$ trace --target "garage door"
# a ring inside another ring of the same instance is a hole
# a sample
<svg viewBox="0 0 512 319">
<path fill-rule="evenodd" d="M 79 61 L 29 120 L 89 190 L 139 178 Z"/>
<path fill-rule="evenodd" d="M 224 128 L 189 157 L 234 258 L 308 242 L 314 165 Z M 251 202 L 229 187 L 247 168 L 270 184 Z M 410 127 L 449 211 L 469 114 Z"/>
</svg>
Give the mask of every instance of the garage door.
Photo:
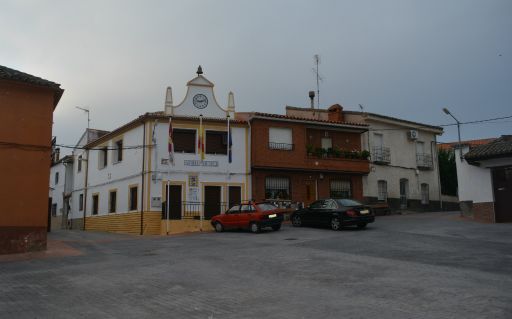
<svg viewBox="0 0 512 319">
<path fill-rule="evenodd" d="M 502 168 L 496 168 L 492 169 L 493 185 L 495 204 L 494 202 L 495 214 L 495 218 L 497 223 L 512 222 L 512 167 L 504 167 Z"/>
</svg>

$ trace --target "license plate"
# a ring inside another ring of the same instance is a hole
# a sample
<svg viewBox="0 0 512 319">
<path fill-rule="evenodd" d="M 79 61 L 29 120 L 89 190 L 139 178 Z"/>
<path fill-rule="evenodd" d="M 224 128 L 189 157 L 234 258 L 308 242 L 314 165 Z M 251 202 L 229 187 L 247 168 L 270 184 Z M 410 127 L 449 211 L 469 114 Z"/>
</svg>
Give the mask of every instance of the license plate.
<svg viewBox="0 0 512 319">
<path fill-rule="evenodd" d="M 273 218 L 277 217 L 277 214 L 272 214 L 268 216 L 269 218 Z"/>
<path fill-rule="evenodd" d="M 362 215 L 368 214 L 369 212 L 369 210 L 361 210 L 360 213 Z"/>
</svg>

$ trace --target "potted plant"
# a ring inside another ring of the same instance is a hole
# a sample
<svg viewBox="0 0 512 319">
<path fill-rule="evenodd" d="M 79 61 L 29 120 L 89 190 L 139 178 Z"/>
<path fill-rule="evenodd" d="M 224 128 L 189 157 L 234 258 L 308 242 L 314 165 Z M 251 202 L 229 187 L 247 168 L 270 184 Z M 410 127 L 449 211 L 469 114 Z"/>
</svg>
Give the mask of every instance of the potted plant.
<svg viewBox="0 0 512 319">
<path fill-rule="evenodd" d="M 315 150 L 313 145 L 309 144 L 307 144 L 306 147 L 306 149 L 308 156 L 312 156 L 314 152 L 314 150 Z"/>
</svg>

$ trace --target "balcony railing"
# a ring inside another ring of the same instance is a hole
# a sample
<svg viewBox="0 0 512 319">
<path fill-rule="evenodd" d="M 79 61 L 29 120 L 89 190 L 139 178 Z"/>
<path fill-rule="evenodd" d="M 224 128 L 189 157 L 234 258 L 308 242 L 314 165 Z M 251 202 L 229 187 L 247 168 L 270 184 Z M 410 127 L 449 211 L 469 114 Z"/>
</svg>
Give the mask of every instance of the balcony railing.
<svg viewBox="0 0 512 319">
<path fill-rule="evenodd" d="M 417 167 L 420 169 L 432 169 L 433 165 L 432 157 L 430 154 L 422 153 L 418 153 L 417 155 L 416 153 Z"/>
<path fill-rule="evenodd" d="M 372 148 L 372 154 L 371 158 L 374 163 L 381 164 L 389 164 L 390 162 L 390 150 L 388 147 L 376 146 Z"/>
<path fill-rule="evenodd" d="M 272 150 L 293 150 L 294 148 L 294 144 L 283 143 L 269 142 L 268 147 Z"/>
</svg>

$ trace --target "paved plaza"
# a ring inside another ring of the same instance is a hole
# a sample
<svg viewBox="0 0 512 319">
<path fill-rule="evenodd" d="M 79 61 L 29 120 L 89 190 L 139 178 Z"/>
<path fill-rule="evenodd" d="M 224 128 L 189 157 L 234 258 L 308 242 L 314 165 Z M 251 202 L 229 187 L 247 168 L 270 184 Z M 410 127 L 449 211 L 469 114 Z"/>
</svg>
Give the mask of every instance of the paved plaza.
<svg viewBox="0 0 512 319">
<path fill-rule="evenodd" d="M 348 229 L 337 232 L 326 229 L 283 227 L 281 231 L 253 234 L 246 232 L 202 233 L 168 237 L 146 237 L 75 231 L 57 231 L 50 234 L 50 250 L 46 253 L 18 256 L 0 256 L 0 318 L 315 318 L 512 318 L 512 224 L 482 224 L 460 219 L 457 213 L 425 213 L 380 217 L 364 231 Z"/>
</svg>

